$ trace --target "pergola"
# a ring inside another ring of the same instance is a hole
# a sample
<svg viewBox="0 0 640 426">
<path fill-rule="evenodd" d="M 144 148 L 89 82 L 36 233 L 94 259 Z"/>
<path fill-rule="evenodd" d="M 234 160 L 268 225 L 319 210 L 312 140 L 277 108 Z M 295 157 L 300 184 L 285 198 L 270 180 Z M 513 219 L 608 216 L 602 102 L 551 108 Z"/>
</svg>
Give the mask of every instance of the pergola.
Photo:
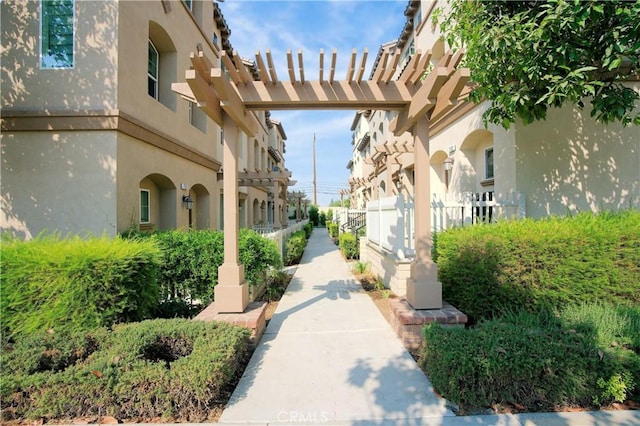
<svg viewBox="0 0 640 426">
<path fill-rule="evenodd" d="M 408 131 L 412 133 L 415 170 L 415 241 L 416 255 L 411 266 L 411 274 L 407 284 L 407 301 L 416 309 L 438 309 L 442 307 L 442 288 L 437 279 L 437 268 L 431 257 L 431 247 L 429 161 L 429 123 L 442 117 L 454 107 L 470 76 L 469 68 L 458 68 L 463 52 L 448 52 L 432 67 L 430 51 L 424 54 L 417 50 L 398 77 L 394 79 L 401 56 L 400 51 L 383 51 L 371 79 L 363 80 L 368 52 L 365 48 L 358 62 L 356 49 L 352 51 L 344 80 L 336 79 L 337 52 L 335 48 L 325 59 L 324 51 L 320 51 L 317 79 L 311 79 L 303 64 L 303 54 L 301 50 L 294 56 L 290 49 L 287 53 L 287 79 L 281 80 L 278 76 L 270 50 L 266 52 L 266 63 L 260 51 L 254 55 L 259 78 L 255 79 L 237 53 L 220 52 L 224 69 L 215 66 L 200 52 L 191 54 L 191 68 L 185 72 L 185 83 L 174 83 L 173 90 L 193 101 L 215 122 L 223 128 L 224 218 L 224 261 L 219 270 L 219 283 L 215 289 L 215 302 L 218 313 L 242 313 L 248 305 L 248 287 L 245 281 L 243 265 L 239 262 L 238 239 L 239 227 L 238 194 L 239 180 L 237 146 L 239 128 L 250 137 L 256 134 L 259 124 L 252 110 L 319 110 L 323 109 L 374 110 L 397 110 L 398 114 L 389 127 L 396 137 Z M 254 172 L 251 179 L 289 179 L 288 172 Z M 400 148 L 384 144 L 379 153 L 393 154 Z"/>
</svg>

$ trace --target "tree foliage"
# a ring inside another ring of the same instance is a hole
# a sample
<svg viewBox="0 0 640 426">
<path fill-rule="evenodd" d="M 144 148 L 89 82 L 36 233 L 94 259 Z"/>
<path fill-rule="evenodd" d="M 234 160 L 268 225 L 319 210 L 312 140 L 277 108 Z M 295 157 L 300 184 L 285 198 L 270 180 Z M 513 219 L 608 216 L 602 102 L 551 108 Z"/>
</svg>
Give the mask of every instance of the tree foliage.
<svg viewBox="0 0 640 426">
<path fill-rule="evenodd" d="M 625 125 L 640 125 L 640 114 L 635 107 L 640 95 L 622 81 L 629 79 L 637 80 L 640 69 L 640 1 L 587 1 L 575 0 L 513 1 L 451 0 L 451 9 L 445 14 L 439 10 L 434 16 L 449 44 L 466 49 L 465 60 L 472 73 L 472 79 L 476 84 L 470 99 L 477 103 L 487 99 L 493 102 L 485 113 L 484 120 L 507 128 L 519 117 L 525 124 L 545 119 L 550 107 L 559 107 L 568 102 L 582 109 L 588 101 L 591 105 L 591 117 L 602 123 L 618 121 Z"/>
</svg>

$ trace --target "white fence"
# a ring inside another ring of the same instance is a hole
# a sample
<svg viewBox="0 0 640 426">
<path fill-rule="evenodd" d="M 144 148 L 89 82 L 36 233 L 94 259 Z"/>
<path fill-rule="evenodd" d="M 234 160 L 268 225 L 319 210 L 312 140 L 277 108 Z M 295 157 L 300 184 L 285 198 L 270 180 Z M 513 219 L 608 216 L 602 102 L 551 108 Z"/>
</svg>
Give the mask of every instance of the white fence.
<svg viewBox="0 0 640 426">
<path fill-rule="evenodd" d="M 367 237 L 368 241 L 395 254 L 399 259 L 414 256 L 413 208 L 413 204 L 405 202 L 403 197 L 400 195 L 396 197 L 388 197 L 373 201 L 367 203 L 366 214 Z"/>
<path fill-rule="evenodd" d="M 493 223 L 501 220 L 525 218 L 525 199 L 524 194 L 517 192 L 504 195 L 491 192 L 484 193 L 466 193 L 442 197 L 435 194 L 431 203 L 432 217 L 432 232 L 439 232 L 451 227 L 468 225 L 478 223 Z M 400 196 L 384 198 L 367 203 L 366 216 L 368 241 L 394 254 L 400 259 L 415 256 L 414 206 L 412 202 L 405 202 L 401 194 Z"/>
<path fill-rule="evenodd" d="M 431 205 L 432 215 L 432 231 L 436 232 L 445 230 L 452 227 L 481 223 L 494 223 L 498 221 L 510 219 L 520 219 L 525 217 L 525 199 L 524 194 L 517 192 L 502 194 L 496 194 L 492 192 L 473 193 L 466 192 L 461 194 L 447 194 L 443 196 L 434 194 Z"/>
<path fill-rule="evenodd" d="M 276 242 L 280 250 L 281 256 L 285 254 L 284 252 L 288 238 L 294 233 L 303 229 L 303 226 L 309 221 L 305 219 L 301 221 L 293 223 L 289 221 L 289 226 L 285 228 L 278 230 L 273 230 L 273 227 L 265 226 L 257 226 L 252 229 L 258 232 L 263 236 L 267 238 Z"/>
</svg>

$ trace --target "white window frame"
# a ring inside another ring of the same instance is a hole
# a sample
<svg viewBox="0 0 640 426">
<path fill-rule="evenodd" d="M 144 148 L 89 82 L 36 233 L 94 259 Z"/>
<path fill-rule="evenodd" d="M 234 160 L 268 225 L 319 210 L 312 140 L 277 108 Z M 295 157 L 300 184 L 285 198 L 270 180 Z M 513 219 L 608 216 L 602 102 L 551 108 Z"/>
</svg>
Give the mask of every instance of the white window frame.
<svg viewBox="0 0 640 426">
<path fill-rule="evenodd" d="M 76 29 L 75 8 L 76 4 L 76 0 L 63 0 L 71 2 L 71 7 L 72 13 L 71 17 L 72 23 L 71 44 L 72 42 L 70 64 L 59 64 L 57 59 L 54 59 L 55 64 L 47 64 L 50 54 L 44 54 L 45 44 L 45 40 L 48 40 L 51 36 L 47 28 L 45 37 L 45 27 L 44 4 L 48 3 L 51 4 L 51 2 L 45 0 L 41 0 L 39 9 L 40 17 L 40 21 L 39 30 L 40 28 L 39 41 L 40 69 L 73 69 L 75 65 L 75 51 L 76 45 L 75 41 Z"/>
<path fill-rule="evenodd" d="M 484 157 L 485 163 L 485 172 L 484 174 L 485 180 L 490 180 L 494 179 L 495 173 L 494 151 L 493 146 L 489 148 L 485 149 L 485 153 Z M 489 158 L 491 159 L 489 162 Z"/>
<path fill-rule="evenodd" d="M 151 196 L 150 190 L 141 188 L 140 191 L 140 198 L 139 202 L 140 212 L 140 223 L 143 224 L 147 224 L 151 223 L 151 199 L 150 194 Z M 143 221 L 143 210 L 142 197 L 142 193 L 146 193 L 147 195 L 147 216 L 148 220 L 147 221 Z"/>
<path fill-rule="evenodd" d="M 152 75 L 149 69 L 149 56 L 148 58 L 147 77 L 148 81 L 147 90 L 147 94 L 153 98 L 159 101 L 159 84 L 160 62 L 160 54 L 152 41 L 149 38 L 148 43 L 148 47 L 152 48 L 156 55 L 156 75 Z M 155 82 L 154 90 L 154 94 L 149 93 L 149 81 L 152 80 Z"/>
</svg>

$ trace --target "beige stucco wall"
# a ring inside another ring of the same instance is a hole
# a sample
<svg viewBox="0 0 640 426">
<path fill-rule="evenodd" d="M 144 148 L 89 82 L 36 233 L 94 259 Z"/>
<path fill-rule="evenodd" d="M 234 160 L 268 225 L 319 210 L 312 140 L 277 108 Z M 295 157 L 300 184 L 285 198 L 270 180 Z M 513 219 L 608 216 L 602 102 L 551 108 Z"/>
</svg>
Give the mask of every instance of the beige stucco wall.
<svg viewBox="0 0 640 426">
<path fill-rule="evenodd" d="M 7 110 L 36 111 L 44 110 L 48 112 L 65 111 L 109 110 L 117 108 L 118 64 L 118 21 L 118 3 L 111 1 L 76 1 L 75 6 L 76 29 L 75 36 L 74 69 L 40 69 L 40 22 L 39 1 L 22 1 L 4 0 L 0 3 L 2 34 L 2 109 Z M 95 89 L 98 82 L 100 89 Z"/>
<path fill-rule="evenodd" d="M 123 231 L 139 223 L 139 196 L 140 182 L 149 176 L 153 176 L 159 191 L 161 186 L 168 198 L 162 206 L 155 205 L 161 212 L 162 217 L 154 216 L 159 210 L 152 210 L 151 222 L 162 229 L 171 228 L 186 229 L 188 225 L 188 212 L 182 204 L 182 195 L 189 195 L 195 200 L 192 219 L 198 229 L 218 228 L 219 197 L 221 185 L 214 170 L 193 163 L 183 158 L 152 146 L 124 134 L 120 133 L 118 139 L 117 161 L 118 165 L 118 231 Z M 152 208 L 155 194 L 152 192 Z M 181 184 L 185 185 L 187 189 L 183 190 Z"/>
<path fill-rule="evenodd" d="M 526 126 L 520 124 L 516 125 L 517 140 L 516 151 L 517 187 L 527 195 L 527 216 L 538 217 L 549 215 L 563 215 L 568 212 L 585 211 L 596 211 L 640 206 L 640 126 L 624 128 L 618 123 L 607 125 L 598 124 L 589 117 L 589 111 L 580 112 L 569 107 L 550 110 L 546 120 Z"/>
<path fill-rule="evenodd" d="M 118 108 L 122 111 L 140 121 L 152 126 L 159 132 L 179 140 L 188 146 L 196 150 L 221 161 L 220 129 L 211 119 L 206 119 L 206 126 L 200 126 L 203 130 L 189 123 L 188 115 L 189 103 L 171 91 L 170 86 L 172 82 L 184 82 L 185 72 L 191 65 L 189 55 L 200 47 L 207 58 L 215 64 L 219 64 L 218 54 L 207 42 L 192 16 L 182 2 L 171 2 L 171 10 L 166 14 L 161 1 L 125 1 L 118 3 L 120 10 L 118 22 L 119 62 L 125 66 L 119 67 Z M 161 65 L 159 72 L 159 101 L 147 94 L 148 41 L 150 37 L 155 37 L 158 50 L 162 50 L 160 46 L 159 27 L 170 40 L 165 43 L 173 45 L 175 53 L 160 53 Z M 200 1 L 197 5 L 198 14 L 208 18 L 202 21 L 204 34 L 210 39 L 213 35 L 213 3 Z M 163 56 L 173 55 L 171 67 L 162 66 Z"/>
<path fill-rule="evenodd" d="M 116 181 L 117 175 L 116 132 L 110 131 L 70 132 L 20 132 L 2 135 L 1 150 L 2 177 L 1 186 L 2 229 L 11 231 L 25 238 L 34 237 L 43 230 L 57 231 L 64 235 L 68 233 L 86 235 L 115 234 L 117 225 L 116 197 L 117 189 Z"/>
</svg>

